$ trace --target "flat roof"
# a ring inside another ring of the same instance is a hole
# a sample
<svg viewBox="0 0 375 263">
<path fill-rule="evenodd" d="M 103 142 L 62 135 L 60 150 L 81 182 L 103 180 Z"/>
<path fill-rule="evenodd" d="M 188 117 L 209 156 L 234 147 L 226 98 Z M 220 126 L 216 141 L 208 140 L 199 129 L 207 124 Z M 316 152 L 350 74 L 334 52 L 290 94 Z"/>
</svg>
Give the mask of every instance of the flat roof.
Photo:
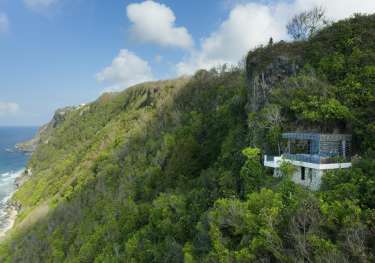
<svg viewBox="0 0 375 263">
<path fill-rule="evenodd" d="M 319 133 L 299 132 L 288 132 L 282 134 L 282 138 L 287 139 L 304 140 L 325 141 L 341 141 L 343 140 L 350 141 L 352 136 L 349 134 L 323 134 Z"/>
</svg>

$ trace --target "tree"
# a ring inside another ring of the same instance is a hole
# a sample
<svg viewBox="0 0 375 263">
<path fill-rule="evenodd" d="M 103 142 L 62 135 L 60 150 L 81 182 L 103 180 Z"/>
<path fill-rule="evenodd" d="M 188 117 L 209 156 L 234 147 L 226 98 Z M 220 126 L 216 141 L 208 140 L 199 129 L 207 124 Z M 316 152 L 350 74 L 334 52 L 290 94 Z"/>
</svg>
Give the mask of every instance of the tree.
<svg viewBox="0 0 375 263">
<path fill-rule="evenodd" d="M 321 219 L 318 200 L 311 194 L 300 201 L 296 210 L 289 221 L 289 232 L 292 238 L 292 242 L 294 249 L 296 261 L 307 262 L 313 262 L 313 245 L 311 242 L 311 238 L 319 234 L 319 223 Z"/>
<path fill-rule="evenodd" d="M 293 164 L 289 163 L 291 162 L 283 161 L 280 166 L 280 171 L 282 176 L 286 178 L 291 178 L 296 170 L 296 168 Z"/>
<path fill-rule="evenodd" d="M 294 16 L 288 24 L 287 26 L 288 34 L 293 37 L 294 40 L 305 40 L 318 31 L 323 27 L 328 24 L 328 23 L 325 17 L 325 12 L 324 8 L 320 7 L 316 7 L 311 10 L 303 12 Z"/>
<path fill-rule="evenodd" d="M 244 165 L 241 169 L 240 174 L 242 181 L 242 195 L 256 191 L 261 189 L 265 181 L 265 178 L 263 168 L 261 164 L 260 157 L 260 149 L 248 147 L 243 150 L 242 153 L 247 159 Z"/>
<path fill-rule="evenodd" d="M 237 199 L 220 199 L 215 202 L 214 206 L 208 214 L 209 232 L 209 237 L 212 245 L 212 249 L 206 262 L 218 262 L 222 263 L 233 262 L 285 262 L 286 257 L 283 248 L 282 240 L 278 233 L 278 227 L 282 220 L 283 205 L 281 195 L 269 189 L 264 188 L 259 192 L 255 192 L 248 195 L 246 201 L 241 201 Z"/>
<path fill-rule="evenodd" d="M 259 123 L 260 128 L 264 130 L 264 134 L 268 145 L 270 148 L 268 150 L 279 155 L 281 154 L 281 147 L 280 143 L 281 139 L 281 134 L 282 126 L 281 128 L 282 120 L 281 109 L 278 105 L 274 104 L 270 104 L 265 106 L 263 110 L 259 113 L 262 119 Z"/>
<path fill-rule="evenodd" d="M 269 40 L 268 46 L 272 46 L 274 43 L 273 39 L 271 36 Z"/>
</svg>

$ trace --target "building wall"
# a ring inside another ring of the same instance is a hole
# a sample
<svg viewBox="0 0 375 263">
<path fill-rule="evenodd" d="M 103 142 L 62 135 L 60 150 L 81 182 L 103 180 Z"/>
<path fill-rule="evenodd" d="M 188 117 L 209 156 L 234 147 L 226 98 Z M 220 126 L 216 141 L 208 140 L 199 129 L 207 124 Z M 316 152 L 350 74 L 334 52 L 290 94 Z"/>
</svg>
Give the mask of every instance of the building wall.
<svg viewBox="0 0 375 263">
<path fill-rule="evenodd" d="M 305 168 L 305 177 L 303 181 L 301 176 L 302 172 L 302 168 L 301 166 L 297 166 L 295 171 L 292 177 L 292 181 L 296 183 L 304 186 L 307 187 L 312 190 L 317 190 L 320 188 L 322 177 L 325 171 L 316 169 L 309 168 Z M 279 168 L 278 170 L 278 168 L 274 170 L 274 176 L 277 177 L 281 177 L 282 175 Z"/>
<path fill-rule="evenodd" d="M 302 176 L 302 167 L 296 167 L 296 170 L 292 177 L 292 180 L 296 183 L 307 187 L 312 190 L 318 190 L 320 187 L 321 183 L 321 179 L 323 175 L 324 171 L 310 168 L 305 168 L 305 177 L 303 181 Z"/>
</svg>

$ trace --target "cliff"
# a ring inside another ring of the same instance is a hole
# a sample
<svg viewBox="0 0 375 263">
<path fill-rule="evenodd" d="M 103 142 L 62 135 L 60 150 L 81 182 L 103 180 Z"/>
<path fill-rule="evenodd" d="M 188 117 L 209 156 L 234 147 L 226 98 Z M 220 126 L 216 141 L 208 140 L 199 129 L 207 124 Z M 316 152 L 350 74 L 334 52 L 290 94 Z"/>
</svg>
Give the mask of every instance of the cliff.
<svg viewBox="0 0 375 263">
<path fill-rule="evenodd" d="M 0 261 L 5 262 L 302 262 L 373 262 L 375 242 L 374 198 L 375 164 L 374 160 L 375 138 L 374 102 L 375 74 L 375 16 L 357 16 L 327 27 L 307 41 L 291 43 L 280 42 L 249 51 L 246 69 L 236 68 L 223 72 L 200 70 L 190 78 L 144 83 L 121 92 L 104 94 L 97 100 L 79 108 L 60 111 L 40 134 L 29 164 L 33 174 L 22 185 L 12 199 L 19 204 L 19 214 L 15 227 L 8 240 L 0 245 Z M 287 176 L 275 179 L 261 164 L 261 152 L 279 151 L 280 145 L 280 134 L 284 131 L 307 130 L 344 130 L 353 134 L 357 158 L 352 169 L 330 173 L 324 178 L 321 191 L 313 193 L 291 182 Z"/>
<path fill-rule="evenodd" d="M 50 122 L 44 125 L 39 129 L 37 133 L 31 140 L 24 142 L 23 142 L 16 144 L 15 148 L 21 151 L 26 152 L 34 152 L 37 148 L 39 144 L 44 144 L 48 143 L 49 139 L 49 137 L 53 134 L 53 130 L 57 128 L 62 125 L 62 124 L 65 120 L 67 115 L 72 113 L 72 112 L 80 109 L 85 106 L 83 105 L 79 105 L 81 106 L 75 106 L 65 107 L 61 109 L 56 110 L 52 119 Z"/>
</svg>

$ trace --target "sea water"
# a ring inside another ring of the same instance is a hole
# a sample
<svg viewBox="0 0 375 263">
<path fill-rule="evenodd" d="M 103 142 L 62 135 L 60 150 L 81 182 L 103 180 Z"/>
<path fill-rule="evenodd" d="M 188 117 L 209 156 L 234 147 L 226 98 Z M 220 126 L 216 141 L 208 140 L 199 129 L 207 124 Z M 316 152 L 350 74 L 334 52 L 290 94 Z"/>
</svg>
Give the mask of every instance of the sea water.
<svg viewBox="0 0 375 263">
<path fill-rule="evenodd" d="M 20 128 L 10 127 L 0 127 L 0 230 L 8 227 L 9 221 L 9 216 L 7 213 L 7 201 L 9 200 L 16 189 L 15 180 L 24 170 L 30 156 L 15 149 L 15 144 L 26 141 L 32 138 L 37 131 L 37 128 L 31 127 L 24 127 Z"/>
</svg>

